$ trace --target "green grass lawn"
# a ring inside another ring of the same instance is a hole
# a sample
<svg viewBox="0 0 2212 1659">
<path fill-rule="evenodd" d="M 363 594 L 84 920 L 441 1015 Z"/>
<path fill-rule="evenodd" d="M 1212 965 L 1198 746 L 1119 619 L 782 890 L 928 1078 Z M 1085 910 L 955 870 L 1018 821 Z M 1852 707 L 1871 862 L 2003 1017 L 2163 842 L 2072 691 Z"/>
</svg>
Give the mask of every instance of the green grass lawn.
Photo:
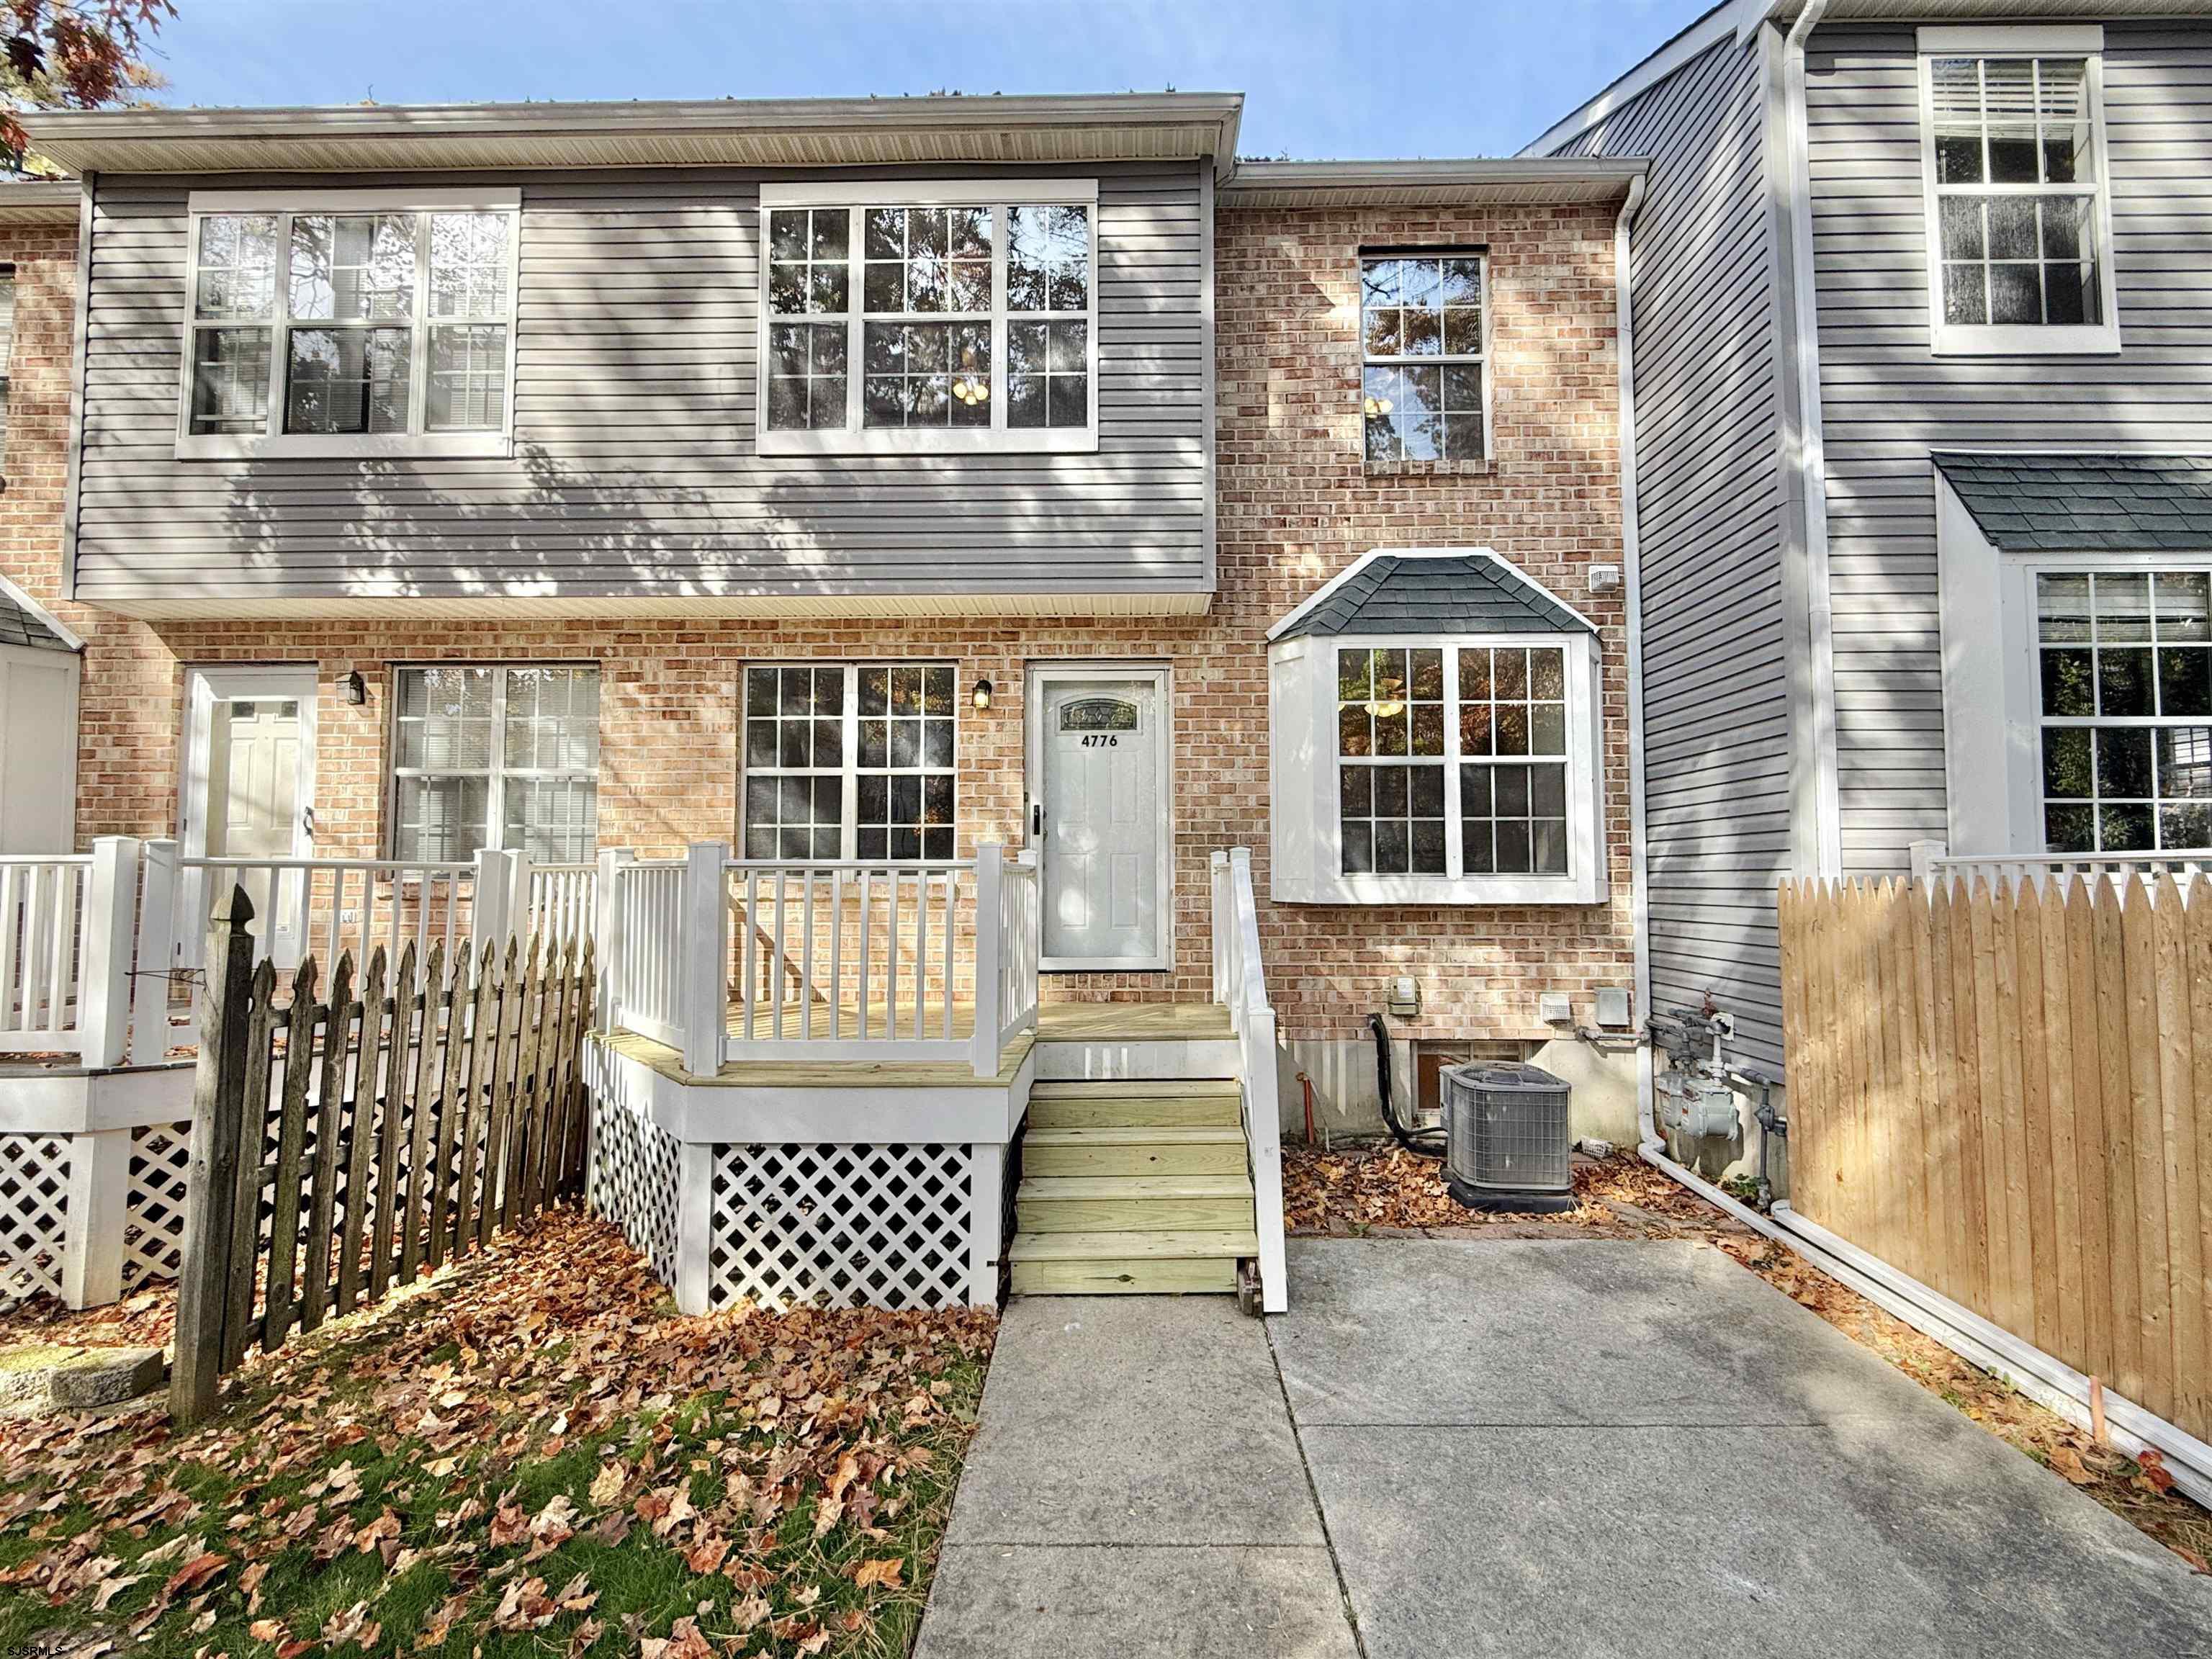
<svg viewBox="0 0 2212 1659">
<path fill-rule="evenodd" d="M 996 1322 L 988 1313 L 753 1312 L 686 1318 L 611 1227 L 560 1212 L 459 1267 L 246 1366 L 215 1420 L 176 1437 L 157 1406 L 109 1418 L 0 1425 L 0 1653 L 292 1656 L 307 1653 L 470 1656 L 805 1654 L 904 1656 L 910 1648 L 978 1402 Z"/>
</svg>

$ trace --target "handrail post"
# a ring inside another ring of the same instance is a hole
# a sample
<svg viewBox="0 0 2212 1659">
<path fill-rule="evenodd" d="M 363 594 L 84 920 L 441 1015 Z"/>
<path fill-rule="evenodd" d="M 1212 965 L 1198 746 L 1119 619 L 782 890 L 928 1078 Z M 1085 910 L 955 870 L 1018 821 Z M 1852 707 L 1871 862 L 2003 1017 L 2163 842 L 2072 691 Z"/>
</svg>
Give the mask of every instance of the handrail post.
<svg viewBox="0 0 2212 1659">
<path fill-rule="evenodd" d="M 694 1076 L 713 1077 L 720 1071 L 724 1048 L 727 1010 L 728 919 L 725 890 L 731 850 L 727 842 L 692 842 L 688 849 L 682 888 L 680 939 L 682 980 L 678 1003 L 682 1012 L 684 1068 Z"/>
<path fill-rule="evenodd" d="M 975 952 L 974 989 L 975 1012 L 972 1041 L 972 1066 L 976 1078 L 996 1078 L 1000 1066 L 1001 1012 L 1001 976 L 1004 932 L 1003 847 L 997 843 L 981 843 L 975 850 Z"/>
<path fill-rule="evenodd" d="M 472 949 L 478 953 L 487 943 L 501 951 L 514 932 L 512 854 L 489 848 L 480 848 L 477 853 L 471 903 Z"/>
<path fill-rule="evenodd" d="M 1936 861 L 1947 855 L 1946 842 L 1934 840 L 1919 840 L 1909 843 L 1908 851 L 1911 862 L 1911 878 L 1915 884 L 1925 885 L 1935 878 Z"/>
<path fill-rule="evenodd" d="M 101 836 L 94 840 L 82 929 L 82 952 L 77 994 L 77 1041 L 83 1064 L 91 1070 L 114 1067 L 123 1060 L 131 1002 L 130 993 L 139 847 L 135 838 Z M 56 987 L 57 1013 L 62 988 Z"/>
<path fill-rule="evenodd" d="M 622 969 L 624 958 L 625 902 L 621 871 L 635 859 L 631 848 L 603 848 L 598 853 L 595 882 L 595 954 L 598 979 L 597 1024 L 601 1032 L 611 1035 L 620 1028 L 623 1006 Z"/>
<path fill-rule="evenodd" d="M 178 842 L 167 838 L 146 841 L 141 848 L 142 874 L 132 985 L 128 1062 L 137 1066 L 161 1064 L 169 1048 L 168 1009 L 171 974 L 174 966 L 179 924 L 178 908 L 181 896 Z"/>
<path fill-rule="evenodd" d="M 518 936 L 526 936 L 535 930 L 536 919 L 532 903 L 532 862 L 526 849 L 509 852 L 507 855 L 510 862 L 508 914 L 511 927 Z M 547 941 L 550 949 L 552 941 Z"/>
<path fill-rule="evenodd" d="M 1211 856 L 1212 953 L 1213 1002 L 1225 1006 L 1230 1000 L 1229 973 L 1227 965 L 1232 911 L 1229 900 L 1228 877 L 1229 857 L 1224 850 L 1215 850 Z"/>
</svg>

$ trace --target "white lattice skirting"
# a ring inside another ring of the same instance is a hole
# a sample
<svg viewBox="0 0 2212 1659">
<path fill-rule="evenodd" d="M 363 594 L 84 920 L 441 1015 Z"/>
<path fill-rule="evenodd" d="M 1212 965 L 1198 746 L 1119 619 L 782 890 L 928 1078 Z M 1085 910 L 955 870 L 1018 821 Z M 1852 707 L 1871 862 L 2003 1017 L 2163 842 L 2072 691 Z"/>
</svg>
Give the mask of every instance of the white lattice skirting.
<svg viewBox="0 0 2212 1659">
<path fill-rule="evenodd" d="M 807 1302 L 834 1307 L 932 1308 L 962 1304 L 969 1299 L 972 1179 L 977 1149 L 965 1145 L 719 1145 L 712 1149 L 711 1228 L 707 1261 L 709 1306 L 721 1308 L 744 1298 L 773 1307 Z"/>
<path fill-rule="evenodd" d="M 642 1252 L 665 1285 L 675 1285 L 678 1216 L 679 1142 L 651 1121 L 619 1103 L 593 1096 L 590 1164 L 586 1190 L 590 1211 L 615 1223 L 635 1248 Z"/>
<path fill-rule="evenodd" d="M 71 1142 L 68 1136 L 33 1133 L 0 1134 L 0 1292 L 19 1297 L 41 1291 L 60 1295 L 67 1233 Z"/>
<path fill-rule="evenodd" d="M 190 1158 L 190 1122 L 141 1125 L 131 1129 L 121 1285 L 125 1294 L 149 1280 L 173 1279 L 179 1273 Z"/>
</svg>

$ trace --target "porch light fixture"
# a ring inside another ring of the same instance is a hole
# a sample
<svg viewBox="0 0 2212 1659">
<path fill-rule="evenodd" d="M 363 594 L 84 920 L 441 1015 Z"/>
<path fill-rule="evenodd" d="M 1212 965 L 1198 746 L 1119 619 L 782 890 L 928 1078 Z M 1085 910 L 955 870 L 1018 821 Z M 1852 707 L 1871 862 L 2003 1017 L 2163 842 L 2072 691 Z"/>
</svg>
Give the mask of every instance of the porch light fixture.
<svg viewBox="0 0 2212 1659">
<path fill-rule="evenodd" d="M 366 686 L 364 678 L 358 670 L 349 672 L 344 683 L 346 701 L 349 706 L 359 707 L 366 704 Z"/>
<path fill-rule="evenodd" d="M 988 710 L 992 705 L 994 691 L 993 683 L 988 678 L 979 678 L 972 690 L 972 701 L 974 708 L 980 711 Z"/>
</svg>

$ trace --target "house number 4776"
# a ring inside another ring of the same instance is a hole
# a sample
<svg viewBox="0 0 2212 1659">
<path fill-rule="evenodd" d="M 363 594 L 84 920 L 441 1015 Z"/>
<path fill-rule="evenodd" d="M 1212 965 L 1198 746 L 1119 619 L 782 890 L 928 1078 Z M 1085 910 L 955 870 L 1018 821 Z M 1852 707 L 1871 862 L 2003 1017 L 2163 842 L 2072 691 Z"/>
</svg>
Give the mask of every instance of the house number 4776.
<svg viewBox="0 0 2212 1659">
<path fill-rule="evenodd" d="M 1085 734 L 1081 739 L 1081 746 L 1090 748 L 1118 746 L 1118 736 L 1111 734 Z"/>
</svg>

